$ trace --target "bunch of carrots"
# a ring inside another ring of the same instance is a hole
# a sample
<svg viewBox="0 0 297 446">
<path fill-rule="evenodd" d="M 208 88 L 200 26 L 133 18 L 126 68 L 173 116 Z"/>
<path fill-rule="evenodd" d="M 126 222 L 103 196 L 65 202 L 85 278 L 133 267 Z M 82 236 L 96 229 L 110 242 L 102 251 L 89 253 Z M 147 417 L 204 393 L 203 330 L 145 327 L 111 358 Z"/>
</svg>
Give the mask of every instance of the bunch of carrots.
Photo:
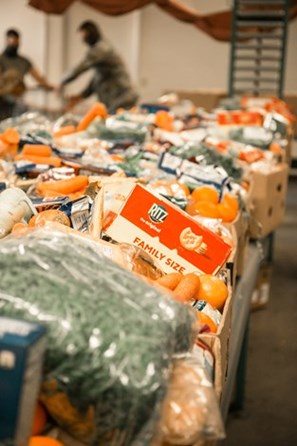
<svg viewBox="0 0 297 446">
<path fill-rule="evenodd" d="M 170 273 L 154 281 L 159 285 L 171 291 L 172 297 L 180 303 L 189 304 L 193 303 L 198 300 L 206 301 L 209 304 L 215 309 L 222 311 L 229 294 L 228 288 L 224 282 L 216 276 L 206 274 L 199 276 L 194 273 L 185 274 L 177 273 Z M 197 311 L 197 320 L 203 325 L 208 325 L 210 331 L 215 333 L 217 331 L 217 327 L 212 319 L 201 311 Z"/>
<path fill-rule="evenodd" d="M 25 144 L 20 154 L 15 156 L 15 161 L 24 160 L 37 164 L 47 165 L 55 167 L 60 167 L 62 163 L 60 157 L 54 156 L 51 147 L 47 145 L 39 144 Z"/>
<path fill-rule="evenodd" d="M 78 132 L 84 131 L 91 123 L 95 118 L 99 117 L 104 119 L 106 118 L 108 114 L 105 105 L 99 102 L 96 102 L 88 112 L 84 116 L 76 127 L 71 125 L 63 127 L 54 133 L 54 137 L 57 138 L 68 135 Z"/>
<path fill-rule="evenodd" d="M 36 187 L 38 194 L 43 197 L 48 198 L 52 198 L 62 196 L 68 196 L 71 200 L 79 198 L 85 194 L 89 181 L 88 176 L 80 175 L 67 179 L 55 181 L 47 181 L 38 183 Z"/>
<path fill-rule="evenodd" d="M 8 128 L 1 134 L 0 135 L 0 158 L 14 157 L 16 154 L 18 149 L 18 145 L 20 140 L 20 136 L 18 131 L 14 128 Z"/>
</svg>

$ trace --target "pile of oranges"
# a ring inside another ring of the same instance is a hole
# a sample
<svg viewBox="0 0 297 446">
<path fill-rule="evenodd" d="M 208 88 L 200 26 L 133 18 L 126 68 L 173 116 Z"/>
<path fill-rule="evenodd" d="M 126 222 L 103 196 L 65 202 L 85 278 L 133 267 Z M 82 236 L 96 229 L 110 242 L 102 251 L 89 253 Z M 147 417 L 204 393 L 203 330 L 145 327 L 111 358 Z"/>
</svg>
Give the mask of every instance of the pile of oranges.
<svg viewBox="0 0 297 446">
<path fill-rule="evenodd" d="M 221 201 L 219 201 L 219 195 L 218 191 L 214 188 L 210 186 L 202 186 L 195 189 L 190 196 L 188 204 L 185 210 L 192 216 L 196 216 L 198 215 L 203 217 L 214 218 L 222 219 L 223 222 L 230 222 L 234 221 L 237 216 L 239 209 L 239 204 L 237 198 L 228 193 L 225 193 Z"/>
<path fill-rule="evenodd" d="M 28 446 L 64 446 L 61 442 L 53 438 L 48 437 L 41 434 L 45 431 L 45 430 L 48 419 L 47 413 L 44 407 L 38 402 L 35 411 L 33 421 L 31 436 Z"/>
</svg>

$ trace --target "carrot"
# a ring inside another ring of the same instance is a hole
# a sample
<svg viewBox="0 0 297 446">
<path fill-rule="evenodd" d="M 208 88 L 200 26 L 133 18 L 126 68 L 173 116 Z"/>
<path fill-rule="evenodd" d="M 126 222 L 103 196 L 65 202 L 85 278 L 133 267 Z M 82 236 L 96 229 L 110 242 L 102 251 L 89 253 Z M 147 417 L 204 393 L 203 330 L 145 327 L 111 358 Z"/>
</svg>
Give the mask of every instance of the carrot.
<svg viewBox="0 0 297 446">
<path fill-rule="evenodd" d="M 79 175 L 78 176 L 72 177 L 68 179 L 63 180 L 53 181 L 42 182 L 37 184 L 37 188 L 38 192 L 42 195 L 47 191 L 51 191 L 56 192 L 67 195 L 72 193 L 79 192 L 88 186 L 89 181 L 87 176 Z"/>
<path fill-rule="evenodd" d="M 97 102 L 92 107 L 85 115 L 81 120 L 77 127 L 77 132 L 82 131 L 86 129 L 96 117 L 100 117 L 105 118 L 107 115 L 107 111 L 105 106 L 101 103 Z"/>
<path fill-rule="evenodd" d="M 188 273 L 190 274 L 186 274 L 177 286 L 173 292 L 174 298 L 180 302 L 181 302 L 185 303 L 189 301 L 194 300 L 197 295 L 200 285 L 200 277 L 193 273 Z"/>
<path fill-rule="evenodd" d="M 39 156 L 46 157 L 50 157 L 53 155 L 51 147 L 47 145 L 35 144 L 25 144 L 21 153 L 21 155 Z"/>
<path fill-rule="evenodd" d="M 55 132 L 54 133 L 54 137 L 57 138 L 74 133 L 77 131 L 75 126 L 69 125 L 67 126 L 61 127 L 60 129 Z"/>
<path fill-rule="evenodd" d="M 173 290 L 176 288 L 183 278 L 183 275 L 180 273 L 170 273 L 160 278 L 156 281 L 158 284 L 171 290 Z"/>
<path fill-rule="evenodd" d="M 49 189 L 41 193 L 42 192 L 39 192 L 41 196 L 42 196 L 45 198 L 56 198 L 62 196 L 66 196 L 72 201 L 77 199 L 84 195 L 86 191 L 86 188 L 84 188 L 76 192 L 66 194 L 61 192 Z"/>
<path fill-rule="evenodd" d="M 61 193 L 53 190 L 48 189 L 42 192 L 39 192 L 40 195 L 45 198 L 55 198 L 66 195 L 66 194 Z"/>
<path fill-rule="evenodd" d="M 1 135 L 1 139 L 7 143 L 10 144 L 19 144 L 20 139 L 20 135 L 18 131 L 14 128 L 9 128 L 4 131 L 5 132 Z"/>
<path fill-rule="evenodd" d="M 16 156 L 15 155 L 15 160 L 24 160 L 29 161 L 35 164 L 41 164 L 50 165 L 56 167 L 60 167 L 61 165 L 61 159 L 57 157 L 48 157 L 40 156 L 26 155 L 20 154 Z"/>
<path fill-rule="evenodd" d="M 73 193 L 68 194 L 69 199 L 72 201 L 77 199 L 84 195 L 85 195 L 86 191 L 86 188 L 84 188 L 80 189 L 80 190 Z"/>
<path fill-rule="evenodd" d="M 118 162 L 123 162 L 124 160 L 125 159 L 121 156 L 116 154 L 111 154 L 110 156 L 113 161 Z"/>
</svg>

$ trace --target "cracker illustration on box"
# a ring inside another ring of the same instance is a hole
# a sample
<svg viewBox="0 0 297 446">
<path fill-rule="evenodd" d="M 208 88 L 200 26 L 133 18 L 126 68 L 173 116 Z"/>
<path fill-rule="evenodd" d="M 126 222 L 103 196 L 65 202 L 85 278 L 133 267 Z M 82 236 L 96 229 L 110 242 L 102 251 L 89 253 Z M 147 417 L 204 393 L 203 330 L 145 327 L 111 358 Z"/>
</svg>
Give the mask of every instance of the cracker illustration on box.
<svg viewBox="0 0 297 446">
<path fill-rule="evenodd" d="M 196 235 L 189 226 L 180 233 L 180 242 L 182 247 L 190 251 L 194 251 L 201 255 L 204 255 L 207 251 L 207 247 L 206 243 L 203 242 L 203 236 Z"/>
</svg>

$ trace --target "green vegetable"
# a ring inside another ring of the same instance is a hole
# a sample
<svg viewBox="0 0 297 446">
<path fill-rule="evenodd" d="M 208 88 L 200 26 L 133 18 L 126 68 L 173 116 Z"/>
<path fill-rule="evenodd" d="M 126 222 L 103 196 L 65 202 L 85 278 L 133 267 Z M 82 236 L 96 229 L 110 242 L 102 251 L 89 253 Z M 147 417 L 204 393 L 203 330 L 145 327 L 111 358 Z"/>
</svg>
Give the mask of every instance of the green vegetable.
<svg viewBox="0 0 297 446">
<path fill-rule="evenodd" d="M 94 245 L 80 238 L 40 228 L 32 234 L 19 238 L 6 239 L 0 243 L 0 314 L 46 324 L 49 332 L 44 365 L 44 379 L 53 378 L 58 384 L 58 390 L 66 394 L 70 402 L 83 417 L 90 407 L 94 408 L 95 431 L 90 437 L 87 444 L 94 445 L 116 444 L 116 446 L 138 444 L 145 445 L 151 437 L 159 416 L 160 405 L 163 399 L 174 354 L 189 350 L 192 339 L 192 316 L 188 308 L 177 303 L 133 274 L 98 254 Z M 64 426 L 57 415 L 55 420 Z M 75 429 L 71 434 L 76 435 Z"/>
<path fill-rule="evenodd" d="M 184 159 L 191 159 L 199 157 L 199 161 L 201 164 L 212 165 L 218 165 L 223 167 L 226 171 L 230 177 L 237 181 L 240 181 L 242 177 L 242 169 L 236 165 L 236 160 L 232 156 L 228 155 L 222 155 L 215 150 L 207 146 L 202 142 L 198 145 L 190 144 L 184 146 L 171 148 L 170 151 L 171 153 Z"/>
<path fill-rule="evenodd" d="M 139 128 L 134 130 L 127 128 L 111 129 L 106 127 L 102 127 L 98 137 L 105 140 L 124 143 L 125 142 L 136 143 L 136 142 L 140 143 L 144 142 L 147 135 L 147 128 L 139 125 Z"/>
</svg>

